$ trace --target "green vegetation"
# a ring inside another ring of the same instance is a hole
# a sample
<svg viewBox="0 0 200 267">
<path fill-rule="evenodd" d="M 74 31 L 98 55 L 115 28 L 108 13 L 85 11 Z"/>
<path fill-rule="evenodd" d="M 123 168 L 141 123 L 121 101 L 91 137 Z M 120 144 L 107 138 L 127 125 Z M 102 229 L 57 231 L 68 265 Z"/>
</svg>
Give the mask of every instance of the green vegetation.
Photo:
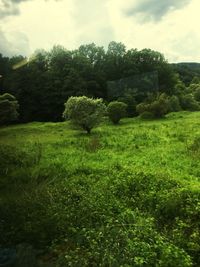
<svg viewBox="0 0 200 267">
<path fill-rule="evenodd" d="M 94 43 L 83 45 L 74 50 L 70 50 L 58 45 L 53 47 L 50 51 L 38 50 L 28 59 L 22 56 L 16 56 L 11 58 L 5 57 L 0 54 L 0 65 L 1 69 L 0 90 L 3 93 L 9 93 L 16 97 L 19 103 L 19 122 L 44 121 L 62 121 L 63 107 L 67 100 L 72 96 L 85 96 L 91 98 L 101 98 L 107 103 L 114 101 L 124 102 L 127 106 L 127 117 L 133 117 L 148 111 L 156 118 L 164 117 L 167 112 L 183 110 L 196 111 L 200 110 L 200 69 L 199 64 L 192 64 L 188 63 L 180 64 L 169 64 L 165 58 L 160 52 L 149 49 L 127 49 L 123 43 L 111 41 L 106 49 L 96 45 Z M 142 112 L 135 108 L 139 105 L 144 108 Z"/>
<path fill-rule="evenodd" d="M 114 102 L 110 102 L 108 106 L 108 116 L 111 121 L 115 124 L 118 124 L 120 120 L 124 117 L 126 117 L 126 114 L 127 104 L 126 104 L 122 102 L 116 101 L 112 101 Z"/>
<path fill-rule="evenodd" d="M 174 95 L 172 95 L 169 99 L 169 112 L 176 112 L 181 111 L 180 101 L 178 97 Z"/>
<path fill-rule="evenodd" d="M 2 95 L 0 95 L 0 125 L 3 125 L 8 124 L 14 122 L 16 122 L 18 118 L 18 114 L 19 115 L 17 111 L 19 106 L 17 101 L 15 97 L 13 95 L 6 93 Z"/>
<path fill-rule="evenodd" d="M 200 71 L 199 64 L 169 64 L 161 53 L 148 49 L 141 50 L 133 49 L 127 50 L 123 43 L 111 42 L 106 50 L 94 44 L 82 45 L 76 50 L 70 51 L 60 46 L 54 46 L 51 51 L 38 50 L 30 59 L 19 56 L 8 58 L 0 55 L 1 76 L 0 89 L 3 94 L 0 97 L 0 247 L 12 247 L 18 244 L 28 243 L 27 250 L 31 253 L 32 246 L 40 251 L 40 260 L 49 267 L 52 263 L 55 267 L 76 266 L 85 266 L 196 267 L 200 267 L 200 161 L 200 114 L 196 111 L 200 111 Z M 52 121 L 49 123 L 35 123 L 4 126 L 16 120 L 19 114 L 19 123 L 37 121 Z M 139 117 L 120 120 L 125 116 L 133 117 Z M 64 118 L 68 121 L 55 123 Z"/>
<path fill-rule="evenodd" d="M 38 50 L 30 60 L 21 56 L 17 56 L 10 58 L 5 57 L 0 54 L 1 77 L 0 82 L 0 88 L 1 92 L 7 92 L 13 94 L 19 102 L 20 108 L 20 122 L 41 121 L 62 121 L 62 116 L 64 103 L 72 96 L 84 96 L 96 98 L 102 98 L 108 102 L 116 100 L 127 103 L 129 108 L 128 112 L 130 116 L 136 115 L 133 107 L 144 101 L 149 92 L 157 92 L 159 90 L 168 94 L 173 93 L 177 80 L 177 76 L 173 69 L 161 53 L 150 49 L 144 49 L 140 51 L 136 49 L 126 49 L 125 45 L 120 42 L 110 42 L 107 49 L 93 44 L 82 45 L 77 49 L 71 51 L 61 46 L 54 46 L 50 51 Z M 110 92 L 108 82 L 117 80 L 120 81 L 116 96 Z M 131 83 L 126 79 L 131 76 Z"/>
<path fill-rule="evenodd" d="M 65 109 L 63 115 L 64 119 L 69 119 L 74 125 L 79 127 L 86 131 L 89 135 L 90 133 L 92 128 L 93 128 L 98 125 L 101 121 L 106 112 L 106 107 L 102 99 L 92 99 L 85 96 L 82 96 L 78 97 L 70 97 L 66 103 L 65 105 Z"/>
<path fill-rule="evenodd" d="M 200 63 L 194 63 L 196 62 L 191 63 L 187 62 L 188 63 L 182 63 L 172 64 L 172 66 L 175 72 L 177 72 L 180 76 L 181 80 L 186 84 L 187 87 L 194 79 L 194 78 L 199 80 L 200 78 Z"/>
<path fill-rule="evenodd" d="M 200 160 L 200 112 L 178 112 L 171 113 L 164 119 L 153 121 L 144 121 L 138 118 L 125 119 L 118 125 L 112 125 L 109 121 L 105 121 L 89 135 L 82 133 L 71 128 L 68 122 L 56 123 L 33 123 L 0 128 L 0 245 L 9 246 L 24 242 L 31 244 L 38 248 L 46 249 L 41 257 L 41 261 L 47 261 L 47 267 L 52 262 L 56 262 L 56 266 L 118 266 L 179 267 L 200 266 Z"/>
<path fill-rule="evenodd" d="M 168 97 L 164 94 L 160 94 L 162 95 L 155 96 L 157 97 L 149 102 L 151 103 L 141 103 L 138 105 L 137 105 L 136 109 L 139 114 L 143 114 L 145 111 L 145 114 L 150 113 L 155 118 L 161 118 L 163 117 L 169 112 L 170 106 Z"/>
</svg>

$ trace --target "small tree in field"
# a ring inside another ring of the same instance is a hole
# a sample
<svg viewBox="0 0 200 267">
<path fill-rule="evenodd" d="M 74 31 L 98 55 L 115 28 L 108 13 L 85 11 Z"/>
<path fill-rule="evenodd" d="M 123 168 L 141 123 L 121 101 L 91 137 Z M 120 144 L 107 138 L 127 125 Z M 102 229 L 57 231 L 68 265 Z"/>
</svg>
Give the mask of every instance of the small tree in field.
<svg viewBox="0 0 200 267">
<path fill-rule="evenodd" d="M 74 125 L 79 127 L 86 131 L 89 135 L 90 133 L 92 128 L 93 128 L 98 125 L 101 121 L 106 111 L 106 107 L 102 99 L 95 99 L 89 98 L 85 96 L 82 96 L 78 97 L 70 97 L 68 100 L 65 104 L 65 109 L 63 115 L 64 119 L 69 119 Z"/>
<path fill-rule="evenodd" d="M 112 101 L 114 102 L 110 102 L 108 106 L 108 115 L 110 119 L 114 124 L 118 124 L 121 118 L 125 117 L 126 115 L 127 104 L 123 103 L 124 102 Z"/>
<path fill-rule="evenodd" d="M 18 102 L 14 96 L 10 94 L 6 93 L 2 95 L 0 95 L 0 125 L 8 124 L 13 122 L 17 120 L 19 115 L 17 111 L 18 107 L 19 107 Z"/>
</svg>

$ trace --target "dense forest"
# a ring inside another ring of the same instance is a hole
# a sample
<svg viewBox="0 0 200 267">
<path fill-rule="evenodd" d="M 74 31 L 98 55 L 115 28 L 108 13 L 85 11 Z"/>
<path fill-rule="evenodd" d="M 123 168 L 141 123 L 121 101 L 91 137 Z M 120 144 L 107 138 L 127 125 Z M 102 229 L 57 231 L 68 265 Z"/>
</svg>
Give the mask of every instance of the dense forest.
<svg viewBox="0 0 200 267">
<path fill-rule="evenodd" d="M 190 84 L 194 77 L 200 77 L 200 63 L 196 63 L 192 62 L 191 63 L 187 62 L 183 63 L 171 64 L 175 72 L 176 72 L 181 76 L 179 76 L 182 81 L 188 86 Z"/>
<path fill-rule="evenodd" d="M 1 93 L 9 93 L 15 96 L 19 103 L 20 122 L 39 121 L 61 121 L 65 102 L 71 96 L 80 96 L 84 95 L 89 97 L 102 98 L 107 102 L 118 100 L 125 102 L 128 106 L 129 117 L 137 114 L 136 105 L 158 94 L 164 93 L 168 96 L 177 96 L 182 104 L 182 109 L 188 109 L 197 110 L 197 103 L 194 103 L 195 99 L 191 94 L 199 96 L 198 91 L 199 86 L 190 88 L 191 83 L 199 84 L 198 77 L 200 77 L 200 68 L 198 64 L 169 64 L 163 55 L 159 52 L 148 49 L 139 50 L 135 49 L 127 50 L 124 44 L 112 41 L 108 46 L 107 50 L 94 44 L 81 45 L 78 49 L 70 51 L 60 46 L 54 46 L 51 51 L 37 50 L 32 57 L 28 58 L 21 56 L 15 56 L 11 58 L 6 57 L 0 54 L 0 89 Z"/>
</svg>

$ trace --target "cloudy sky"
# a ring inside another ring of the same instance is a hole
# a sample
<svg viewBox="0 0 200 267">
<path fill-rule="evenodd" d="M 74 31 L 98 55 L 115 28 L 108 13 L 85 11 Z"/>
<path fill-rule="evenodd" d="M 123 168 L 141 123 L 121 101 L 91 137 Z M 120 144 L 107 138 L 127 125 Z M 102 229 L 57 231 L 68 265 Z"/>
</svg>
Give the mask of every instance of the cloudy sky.
<svg viewBox="0 0 200 267">
<path fill-rule="evenodd" d="M 77 48 L 82 44 L 94 42 L 98 45 L 102 45 L 106 47 L 111 40 L 123 42 L 128 48 L 150 48 L 162 52 L 170 62 L 181 62 L 190 61 L 200 62 L 200 0 L 0 0 L 0 53 L 10 56 L 20 54 L 28 56 L 37 49 L 43 48 L 47 50 L 51 49 L 53 45 L 59 44 L 69 49 Z"/>
</svg>

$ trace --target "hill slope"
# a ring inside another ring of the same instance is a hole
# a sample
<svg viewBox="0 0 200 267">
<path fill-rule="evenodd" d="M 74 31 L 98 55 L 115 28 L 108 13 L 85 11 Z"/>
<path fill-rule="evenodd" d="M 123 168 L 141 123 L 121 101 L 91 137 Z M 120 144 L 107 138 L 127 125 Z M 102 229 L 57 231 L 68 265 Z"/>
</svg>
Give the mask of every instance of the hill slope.
<svg viewBox="0 0 200 267">
<path fill-rule="evenodd" d="M 199 187 L 200 183 L 200 112 L 192 113 L 183 112 L 174 114 L 169 114 L 167 118 L 159 121 L 143 121 L 139 119 L 125 119 L 118 127 L 107 122 L 94 130 L 91 136 L 72 129 L 68 123 L 34 123 L 0 128 L 0 234 L 1 238 L 0 245 L 9 246 L 24 242 L 28 242 L 39 248 L 49 247 L 48 259 L 59 261 L 58 266 L 178 266 L 200 266 L 200 260 L 200 191 Z"/>
<path fill-rule="evenodd" d="M 183 62 L 181 63 L 171 64 L 174 70 L 178 73 L 179 73 L 181 80 L 188 86 L 194 77 L 199 77 L 200 79 L 200 63 L 190 62 L 192 63 L 187 62 Z"/>
</svg>

